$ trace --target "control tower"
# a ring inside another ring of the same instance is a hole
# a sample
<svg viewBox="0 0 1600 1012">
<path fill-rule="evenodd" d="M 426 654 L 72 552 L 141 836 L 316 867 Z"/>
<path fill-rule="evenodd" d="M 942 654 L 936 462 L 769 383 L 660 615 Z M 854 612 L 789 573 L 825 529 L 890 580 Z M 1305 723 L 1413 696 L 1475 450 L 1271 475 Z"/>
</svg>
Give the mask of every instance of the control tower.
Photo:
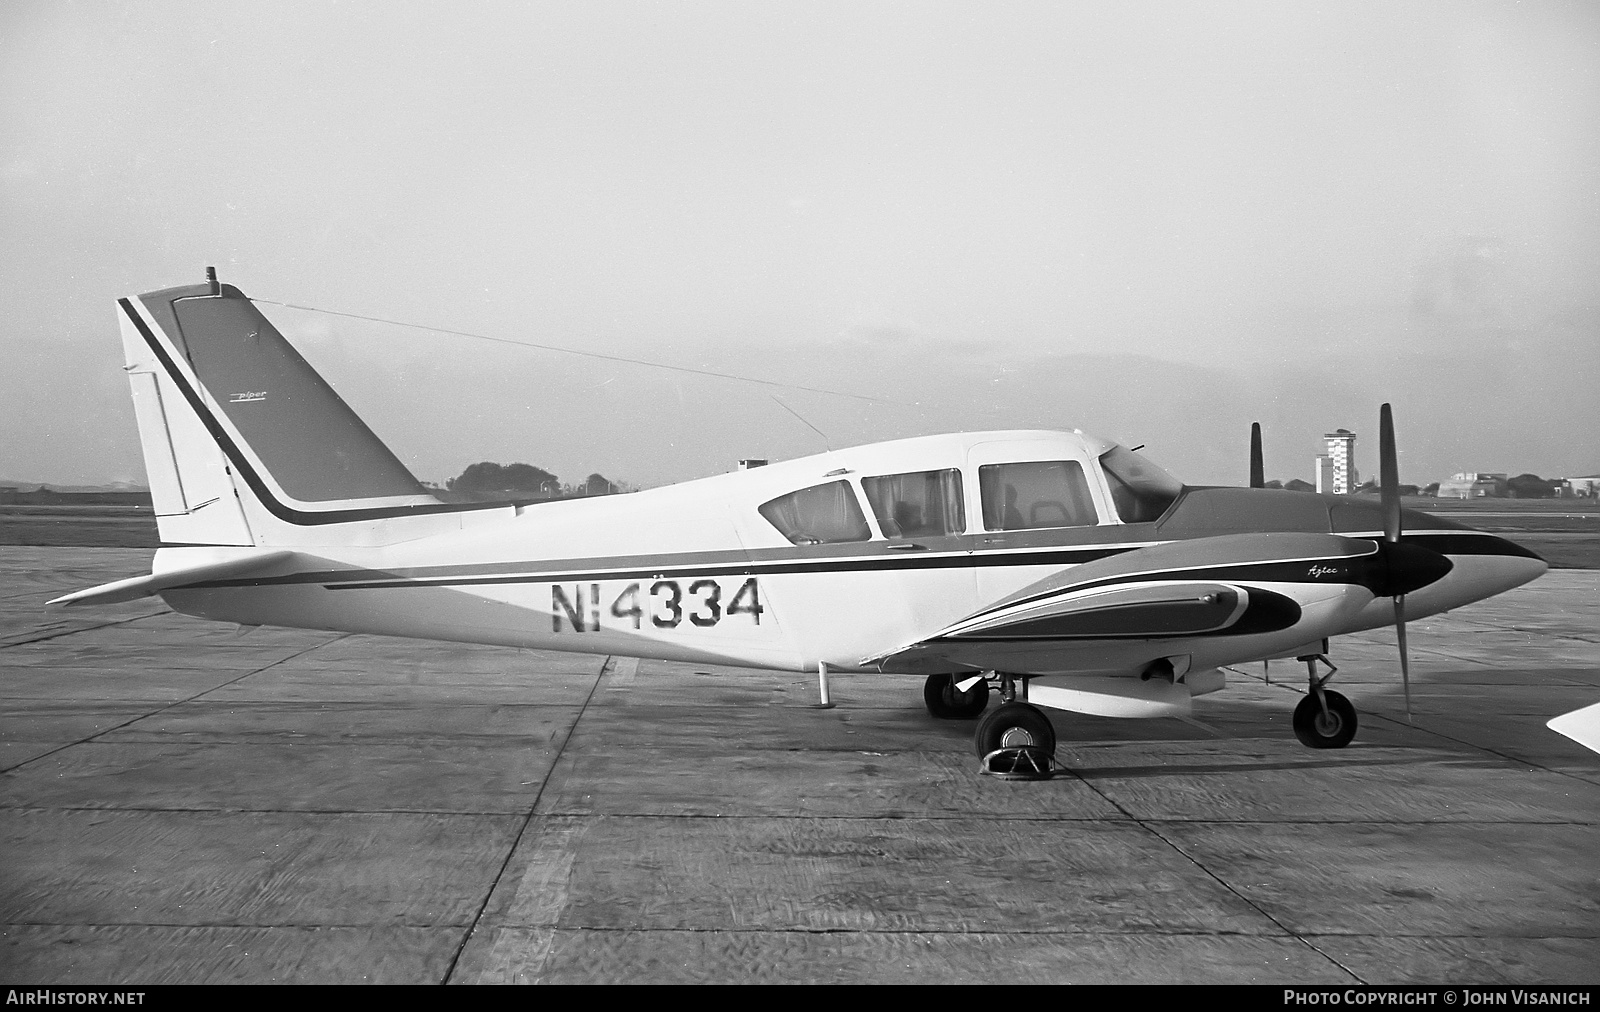
<svg viewBox="0 0 1600 1012">
<path fill-rule="evenodd" d="M 1330 491 L 1334 494 L 1351 494 L 1359 485 L 1359 476 L 1354 464 L 1354 457 L 1356 434 L 1346 429 L 1341 428 L 1324 435 L 1327 448 L 1326 456 L 1332 471 L 1332 486 Z"/>
</svg>

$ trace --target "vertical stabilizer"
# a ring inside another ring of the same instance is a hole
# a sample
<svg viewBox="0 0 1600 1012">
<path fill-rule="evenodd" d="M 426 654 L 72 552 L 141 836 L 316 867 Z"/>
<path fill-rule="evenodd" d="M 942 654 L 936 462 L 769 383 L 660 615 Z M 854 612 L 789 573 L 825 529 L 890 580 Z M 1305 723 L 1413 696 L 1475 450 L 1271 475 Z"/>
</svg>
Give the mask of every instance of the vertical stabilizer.
<svg viewBox="0 0 1600 1012">
<path fill-rule="evenodd" d="M 293 544 L 304 529 L 441 508 L 411 473 L 237 288 L 212 283 L 168 289 L 118 301 L 126 360 L 161 539 L 168 544 L 236 545 Z"/>
</svg>

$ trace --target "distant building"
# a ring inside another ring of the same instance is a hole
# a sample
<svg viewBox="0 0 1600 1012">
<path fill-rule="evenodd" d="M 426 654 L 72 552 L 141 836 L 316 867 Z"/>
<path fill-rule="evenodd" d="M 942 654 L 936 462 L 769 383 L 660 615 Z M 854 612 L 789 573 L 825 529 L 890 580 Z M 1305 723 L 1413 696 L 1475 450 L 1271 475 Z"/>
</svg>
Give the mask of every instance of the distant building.
<svg viewBox="0 0 1600 1012">
<path fill-rule="evenodd" d="M 1454 475 L 1448 480 L 1440 483 L 1437 493 L 1437 497 L 1465 499 L 1485 497 L 1502 497 L 1506 494 L 1507 474 L 1486 472 L 1462 472 Z"/>
<path fill-rule="evenodd" d="M 1327 456 L 1317 456 L 1314 461 L 1315 491 L 1320 494 L 1332 494 L 1333 490 L 1334 469 L 1332 459 Z"/>
<path fill-rule="evenodd" d="M 1328 486 L 1324 489 L 1319 465 L 1319 490 L 1336 494 L 1350 494 L 1358 487 L 1359 477 L 1354 464 L 1356 434 L 1346 429 L 1341 428 L 1324 435 L 1327 448 L 1326 458 L 1331 463 L 1332 475 Z"/>
<path fill-rule="evenodd" d="M 1593 498 L 1600 497 L 1600 473 L 1582 476 L 1571 477 L 1566 480 L 1572 496 Z"/>
</svg>

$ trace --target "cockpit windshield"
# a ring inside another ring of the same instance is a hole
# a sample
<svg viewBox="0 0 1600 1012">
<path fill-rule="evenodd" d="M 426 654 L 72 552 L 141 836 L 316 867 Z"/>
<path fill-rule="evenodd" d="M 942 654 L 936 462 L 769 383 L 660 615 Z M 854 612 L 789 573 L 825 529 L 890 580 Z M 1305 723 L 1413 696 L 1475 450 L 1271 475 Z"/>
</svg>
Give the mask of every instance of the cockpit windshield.
<svg viewBox="0 0 1600 1012">
<path fill-rule="evenodd" d="M 1099 460 L 1108 482 L 1113 502 L 1122 521 L 1126 523 L 1152 522 L 1160 518 L 1171 506 L 1183 489 L 1183 484 L 1157 465 L 1133 451 L 1117 446 L 1100 456 Z"/>
</svg>

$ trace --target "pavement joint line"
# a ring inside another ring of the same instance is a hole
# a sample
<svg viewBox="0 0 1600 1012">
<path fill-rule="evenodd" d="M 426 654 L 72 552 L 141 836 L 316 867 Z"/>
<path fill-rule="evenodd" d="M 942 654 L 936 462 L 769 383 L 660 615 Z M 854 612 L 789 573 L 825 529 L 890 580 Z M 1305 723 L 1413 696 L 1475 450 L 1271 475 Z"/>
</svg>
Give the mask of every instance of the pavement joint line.
<svg viewBox="0 0 1600 1012">
<path fill-rule="evenodd" d="M 711 927 L 642 927 L 607 925 L 554 926 L 538 924 L 508 924 L 504 927 L 577 933 L 746 935 L 759 938 L 780 935 L 902 936 L 1092 938 L 1098 937 L 1219 938 L 1247 938 L 1298 941 L 1298 936 L 1226 930 L 1208 931 L 1176 928 L 1122 929 L 1062 929 L 888 928 L 816 927 L 798 926 L 766 928 Z M 209 931 L 218 929 L 319 931 L 324 930 L 447 930 L 460 927 L 460 921 L 396 922 L 379 925 L 337 922 L 280 922 L 258 923 L 138 921 L 72 922 L 16 920 L 0 922 L 0 928 L 148 929 Z M 1310 934 L 1323 938 L 1350 939 L 1501 940 L 1511 938 L 1530 941 L 1551 940 L 1587 941 L 1600 935 L 1551 933 L 1522 935 L 1318 931 Z"/>
<path fill-rule="evenodd" d="M 1293 939 L 1347 974 L 1359 984 L 1368 983 L 1338 959 L 1292 929 L 1260 905 L 1160 832 L 1149 822 L 1136 816 L 1124 806 L 1079 775 L 1078 780 L 1150 835 L 1156 838 L 1175 853 L 1263 918 L 1281 930 L 1283 936 Z"/>
<path fill-rule="evenodd" d="M 608 925 L 591 925 L 554 927 L 544 924 L 507 924 L 506 927 L 564 932 L 669 933 L 749 935 L 759 937 L 778 934 L 828 935 L 937 936 L 1142 937 L 1202 938 L 1250 938 L 1291 941 L 1302 941 L 1297 935 L 1223 930 L 1209 931 L 1189 929 L 1084 929 L 1064 928 L 1056 930 L 1043 929 L 903 928 L 818 928 L 800 926 L 773 928 L 699 927 L 628 927 Z M 1589 940 L 1600 935 L 1582 934 L 1498 935 L 1492 934 L 1385 933 L 1320 931 L 1308 934 L 1330 938 L 1418 938 L 1422 939 L 1501 940 L 1511 938 L 1522 940 Z"/>
<path fill-rule="evenodd" d="M 521 842 L 538 811 L 539 802 L 575 733 L 576 727 L 582 718 L 607 674 L 616 668 L 617 655 L 608 655 L 596 675 L 587 695 L 568 728 L 559 748 L 551 761 L 501 865 L 484 894 L 483 900 L 463 934 L 439 983 L 448 985 L 460 960 Z"/>
<path fill-rule="evenodd" d="M 926 823 L 933 824 L 956 821 L 990 821 L 1052 825 L 1108 822 L 1105 816 L 1000 816 L 979 814 L 954 816 L 707 814 L 652 813 L 555 812 L 536 813 L 540 818 L 565 819 L 598 819 L 668 821 L 766 821 Z M 522 817 L 522 810 L 460 810 L 385 808 L 365 809 L 335 808 L 182 808 L 151 806 L 94 807 L 82 806 L 49 807 L 31 804 L 0 806 L 0 812 L 81 813 L 111 815 L 144 813 L 210 815 L 289 815 L 327 817 L 365 817 L 388 816 L 511 819 Z M 1563 820 L 1559 821 L 1474 819 L 1249 819 L 1191 818 L 1171 815 L 1139 817 L 1129 815 L 1111 825 L 1238 826 L 1287 827 L 1300 826 L 1442 826 L 1459 827 L 1488 826 L 1565 827 L 1586 828 L 1600 825 L 1597 821 Z"/>
<path fill-rule="evenodd" d="M 349 809 L 255 808 L 181 808 L 150 806 L 104 807 L 81 806 L 49 807 L 37 805 L 16 805 L 12 806 L 0 806 L 0 812 L 31 813 L 74 813 L 110 815 L 147 813 L 152 814 L 220 815 L 224 816 L 261 814 L 330 817 L 402 816 L 501 819 L 515 819 L 521 815 L 520 809 L 503 811 L 416 809 Z"/>
<path fill-rule="evenodd" d="M 81 633 L 88 632 L 175 613 L 172 609 L 166 608 L 160 611 L 119 620 L 103 622 L 95 625 L 56 632 L 31 638 L 0 643 L 0 649 L 47 641 Z"/>
<path fill-rule="evenodd" d="M 8 773 L 72 747 L 92 742 L 97 738 L 128 726 L 139 721 L 192 701 L 208 693 L 224 687 L 320 648 L 348 637 L 353 634 L 346 633 L 275 660 L 269 664 L 243 674 L 184 699 L 175 700 L 165 705 L 131 718 L 121 723 L 29 758 L 12 766 L 0 768 L 0 774 Z"/>
<path fill-rule="evenodd" d="M 1518 766 L 1527 767 L 1577 780 L 1584 783 L 1593 783 L 1585 777 L 1571 771 L 1551 767 L 1539 762 L 1508 754 L 1493 748 L 1462 739 L 1435 729 L 1426 727 L 1376 711 L 1366 711 L 1373 718 L 1384 720 L 1397 727 L 1415 729 L 1460 745 L 1495 756 Z"/>
<path fill-rule="evenodd" d="M 1377 710 L 1369 709 L 1362 711 L 1366 716 L 1385 721 L 1396 728 L 1420 731 L 1459 745 L 1492 755 L 1518 766 L 1529 767 L 1545 772 L 1560 775 L 1584 783 L 1593 784 L 1588 777 L 1577 772 L 1551 767 L 1535 761 L 1507 754 L 1498 750 L 1456 737 L 1441 731 L 1395 717 Z"/>
</svg>

